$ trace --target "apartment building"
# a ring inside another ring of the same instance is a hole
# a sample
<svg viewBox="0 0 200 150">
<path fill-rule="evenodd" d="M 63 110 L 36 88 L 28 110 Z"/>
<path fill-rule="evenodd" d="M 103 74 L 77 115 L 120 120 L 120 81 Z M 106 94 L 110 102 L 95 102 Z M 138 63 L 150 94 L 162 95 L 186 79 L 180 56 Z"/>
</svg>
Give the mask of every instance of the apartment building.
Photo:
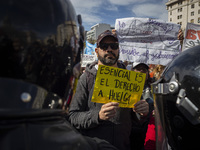
<svg viewBox="0 0 200 150">
<path fill-rule="evenodd" d="M 87 32 L 87 40 L 97 40 L 97 39 L 99 35 L 100 34 L 105 31 L 108 30 L 112 30 L 112 28 L 109 24 L 99 23 L 91 27 L 91 30 Z"/>
<path fill-rule="evenodd" d="M 172 22 L 175 23 L 180 24 L 182 29 L 185 30 L 187 23 L 187 22 L 196 24 L 200 24 L 200 0 L 168 0 L 168 2 L 166 4 L 166 8 L 168 11 L 168 22 Z"/>
</svg>

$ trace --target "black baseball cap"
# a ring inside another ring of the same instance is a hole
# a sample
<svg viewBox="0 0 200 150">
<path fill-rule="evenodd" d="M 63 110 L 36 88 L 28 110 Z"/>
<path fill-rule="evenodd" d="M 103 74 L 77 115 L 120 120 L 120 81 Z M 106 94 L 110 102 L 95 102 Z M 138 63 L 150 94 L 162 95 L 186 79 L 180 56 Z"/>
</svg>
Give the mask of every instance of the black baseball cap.
<svg viewBox="0 0 200 150">
<path fill-rule="evenodd" d="M 117 36 L 113 34 L 110 30 L 107 30 L 105 31 L 98 36 L 97 42 L 97 46 L 98 48 L 100 43 L 105 37 L 109 36 L 113 37 L 118 43 L 118 39 Z"/>
</svg>

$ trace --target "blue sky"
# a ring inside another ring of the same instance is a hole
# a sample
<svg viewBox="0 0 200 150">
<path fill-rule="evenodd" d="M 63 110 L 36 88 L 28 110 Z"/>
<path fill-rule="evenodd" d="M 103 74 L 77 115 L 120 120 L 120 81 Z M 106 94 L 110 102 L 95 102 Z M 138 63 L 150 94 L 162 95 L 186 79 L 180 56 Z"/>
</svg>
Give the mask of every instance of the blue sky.
<svg viewBox="0 0 200 150">
<path fill-rule="evenodd" d="M 85 28 L 86 31 L 90 30 L 91 26 L 92 26 L 98 23 L 105 23 L 109 24 L 114 27 L 115 23 L 115 20 L 120 18 L 135 17 L 150 18 L 154 18 L 163 20 L 167 21 L 167 12 L 165 4 L 168 0 L 71 0 L 71 1 L 75 8 L 77 14 L 81 14 L 82 16 L 83 24 Z"/>
</svg>

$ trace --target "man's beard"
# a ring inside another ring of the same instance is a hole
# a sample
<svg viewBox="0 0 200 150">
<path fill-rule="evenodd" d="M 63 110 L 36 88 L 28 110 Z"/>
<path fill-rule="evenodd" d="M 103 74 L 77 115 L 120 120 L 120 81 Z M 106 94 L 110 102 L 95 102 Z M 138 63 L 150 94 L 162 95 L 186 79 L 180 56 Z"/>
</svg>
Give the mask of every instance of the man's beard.
<svg viewBox="0 0 200 150">
<path fill-rule="evenodd" d="M 103 57 L 99 55 L 98 56 L 98 60 L 100 60 L 102 64 L 110 66 L 112 66 L 117 62 L 119 58 L 119 54 L 116 56 L 114 53 L 110 52 L 109 53 L 109 54 L 105 54 Z M 114 58 L 112 57 L 106 57 L 111 54 L 112 56 L 113 54 Z"/>
</svg>

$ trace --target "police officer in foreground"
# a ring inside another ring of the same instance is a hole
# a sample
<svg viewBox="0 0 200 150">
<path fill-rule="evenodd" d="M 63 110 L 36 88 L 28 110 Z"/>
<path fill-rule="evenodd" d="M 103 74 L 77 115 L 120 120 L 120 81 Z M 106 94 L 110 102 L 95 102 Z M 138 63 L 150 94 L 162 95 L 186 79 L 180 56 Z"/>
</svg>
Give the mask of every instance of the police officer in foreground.
<svg viewBox="0 0 200 150">
<path fill-rule="evenodd" d="M 113 147 L 102 141 L 95 139 L 90 139 L 81 135 L 71 127 L 66 120 L 64 111 L 61 110 L 64 101 L 68 96 L 68 92 L 70 87 L 69 80 L 72 74 L 72 66 L 77 63 L 76 58 L 80 52 L 80 46 L 78 50 L 79 37 L 76 20 L 77 22 L 76 14 L 70 0 L 44 0 L 40 1 L 36 0 L 1 0 L 0 5 L 0 150 L 45 150 L 86 149 L 91 150 L 99 147 Z"/>
<path fill-rule="evenodd" d="M 157 144 L 156 146 L 158 150 L 168 150 L 166 149 L 180 150 L 199 149 L 200 120 L 200 65 L 200 46 L 196 46 L 187 50 L 183 52 L 172 61 L 166 68 L 160 80 L 159 80 L 153 84 L 153 92 L 155 95 L 155 102 L 156 128 Z"/>
</svg>

